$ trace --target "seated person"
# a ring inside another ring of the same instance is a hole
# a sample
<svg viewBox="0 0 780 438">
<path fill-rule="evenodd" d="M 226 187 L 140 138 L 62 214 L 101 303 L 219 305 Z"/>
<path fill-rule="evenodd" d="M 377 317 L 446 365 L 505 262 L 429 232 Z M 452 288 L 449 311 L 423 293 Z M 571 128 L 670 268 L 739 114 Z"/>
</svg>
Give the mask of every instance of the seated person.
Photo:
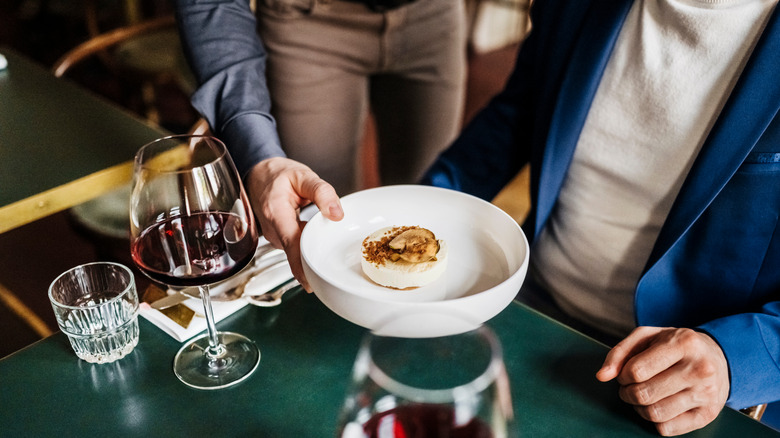
<svg viewBox="0 0 780 438">
<path fill-rule="evenodd" d="M 523 45 L 506 88 L 475 119 L 430 170 L 423 182 L 492 199 L 526 162 L 530 162 L 532 209 L 524 228 L 532 243 L 528 281 L 519 297 L 544 306 L 608 337 L 625 338 L 612 349 L 596 376 L 600 381 L 618 379 L 621 398 L 665 435 L 678 435 L 707 425 L 727 405 L 739 409 L 780 399 L 780 112 L 780 15 L 775 0 L 649 0 L 587 1 L 537 0 L 532 7 L 533 30 Z"/>
</svg>

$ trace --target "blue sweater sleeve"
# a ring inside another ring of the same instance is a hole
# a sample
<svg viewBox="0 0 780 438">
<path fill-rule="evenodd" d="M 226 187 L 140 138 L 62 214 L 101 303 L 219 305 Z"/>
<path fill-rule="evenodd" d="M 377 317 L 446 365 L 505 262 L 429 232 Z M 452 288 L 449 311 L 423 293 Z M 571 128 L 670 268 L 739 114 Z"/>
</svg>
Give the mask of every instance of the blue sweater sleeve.
<svg viewBox="0 0 780 438">
<path fill-rule="evenodd" d="M 176 16 L 185 53 L 200 86 L 192 96 L 193 106 L 207 119 L 217 135 L 225 142 L 242 177 L 260 160 L 276 156 L 284 156 L 276 130 L 275 122 L 270 113 L 271 101 L 265 79 L 266 52 L 256 32 L 256 20 L 247 0 L 176 0 Z"/>
</svg>

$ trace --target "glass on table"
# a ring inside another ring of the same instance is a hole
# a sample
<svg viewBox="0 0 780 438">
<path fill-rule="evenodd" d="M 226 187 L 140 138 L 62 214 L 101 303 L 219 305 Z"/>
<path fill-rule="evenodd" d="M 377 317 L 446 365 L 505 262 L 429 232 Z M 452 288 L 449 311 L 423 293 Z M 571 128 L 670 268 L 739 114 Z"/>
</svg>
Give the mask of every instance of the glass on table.
<svg viewBox="0 0 780 438">
<path fill-rule="evenodd" d="M 174 357 L 174 372 L 183 383 L 199 389 L 219 389 L 238 383 L 250 375 L 258 367 L 260 352 L 254 342 L 242 335 L 216 330 L 208 285 L 227 279 L 244 268 L 254 257 L 258 239 L 253 213 L 237 171 L 223 143 L 212 136 L 179 135 L 156 140 L 142 147 L 136 155 L 130 202 L 131 253 L 135 263 L 144 274 L 156 281 L 172 287 L 198 286 L 207 323 L 207 333 L 186 343 Z"/>
<path fill-rule="evenodd" d="M 339 437 L 344 438 L 393 438 L 408 437 L 431 438 L 455 438 L 514 437 L 511 397 L 500 344 L 494 333 L 484 325 L 474 330 L 454 335 L 430 338 L 406 338 L 383 336 L 368 332 L 363 341 L 354 364 L 352 380 L 342 411 L 339 423 Z"/>
<path fill-rule="evenodd" d="M 50 285 L 48 294 L 59 327 L 67 336 L 77 356 L 85 361 L 93 363 L 106 363 L 113 362 L 124 357 L 131 352 L 138 343 L 139 338 L 138 315 L 139 302 L 133 275 L 128 268 L 120 264 L 109 262 L 97 262 L 77 266 L 61 274 Z"/>
</svg>

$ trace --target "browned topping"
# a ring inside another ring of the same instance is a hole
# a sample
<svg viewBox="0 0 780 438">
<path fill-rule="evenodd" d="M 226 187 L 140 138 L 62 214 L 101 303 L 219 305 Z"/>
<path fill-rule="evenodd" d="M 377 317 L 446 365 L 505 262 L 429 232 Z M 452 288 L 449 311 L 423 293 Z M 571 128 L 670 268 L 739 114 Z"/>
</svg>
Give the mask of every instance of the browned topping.
<svg viewBox="0 0 780 438">
<path fill-rule="evenodd" d="M 389 247 L 398 253 L 400 258 L 411 263 L 422 263 L 434 259 L 439 249 L 439 244 L 431 231 L 423 228 L 415 228 L 403 232 L 389 242 Z"/>
<path fill-rule="evenodd" d="M 439 245 L 433 233 L 426 229 L 416 226 L 404 226 L 400 227 L 394 227 L 387 231 L 377 240 L 364 239 L 362 246 L 364 258 L 370 263 L 379 266 L 387 260 L 394 261 L 401 259 L 413 263 L 435 260 L 435 256 L 439 249 Z"/>
</svg>

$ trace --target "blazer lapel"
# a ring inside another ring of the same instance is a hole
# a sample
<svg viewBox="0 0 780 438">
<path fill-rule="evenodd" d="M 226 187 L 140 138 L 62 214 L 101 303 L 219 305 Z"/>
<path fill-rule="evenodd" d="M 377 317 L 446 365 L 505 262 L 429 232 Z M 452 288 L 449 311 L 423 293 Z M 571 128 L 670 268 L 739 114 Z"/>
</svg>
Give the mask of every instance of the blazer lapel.
<svg viewBox="0 0 780 438">
<path fill-rule="evenodd" d="M 780 10 L 775 8 L 735 87 L 704 144 L 688 175 L 660 233 L 645 270 L 657 262 L 703 212 L 737 170 L 759 140 L 780 109 L 780 14 Z"/>
<path fill-rule="evenodd" d="M 633 0 L 598 0 L 591 3 L 584 19 L 583 29 L 571 52 L 573 55 L 566 68 L 550 124 L 550 129 L 541 163 L 534 233 L 538 235 L 550 214 L 557 197 L 572 158 L 579 136 L 605 68 L 626 16 L 632 5 Z"/>
</svg>

